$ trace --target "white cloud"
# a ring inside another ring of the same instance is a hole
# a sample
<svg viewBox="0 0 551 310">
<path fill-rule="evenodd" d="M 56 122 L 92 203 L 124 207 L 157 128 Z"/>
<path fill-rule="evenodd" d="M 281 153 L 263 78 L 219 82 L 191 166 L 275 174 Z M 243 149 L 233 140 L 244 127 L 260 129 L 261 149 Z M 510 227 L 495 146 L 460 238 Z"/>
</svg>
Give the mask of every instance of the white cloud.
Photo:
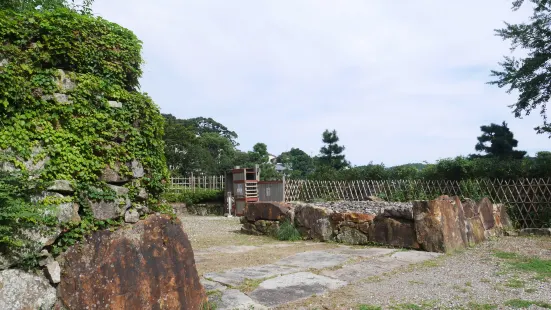
<svg viewBox="0 0 551 310">
<path fill-rule="evenodd" d="M 97 14 L 133 30 L 144 43 L 145 71 L 141 87 L 152 96 L 164 113 L 171 113 L 181 118 L 210 116 L 236 131 L 243 148 L 251 148 L 256 141 L 268 144 L 271 153 L 279 153 L 291 147 L 299 147 L 315 155 L 321 145 L 321 132 L 327 128 L 338 130 L 350 161 L 359 165 L 374 161 L 391 165 L 473 153 L 480 125 L 506 120 L 520 142 L 518 147 L 532 152 L 549 148 L 549 139 L 536 135 L 533 129 L 540 121 L 537 114 L 523 120 L 514 119 L 508 106 L 517 98 L 496 87 L 484 84 L 490 79 L 489 73 L 508 51 L 508 43 L 494 36 L 493 29 L 501 27 L 504 21 L 518 21 L 526 18 L 528 11 L 512 13 L 510 0 L 456 1 L 419 0 L 415 1 L 312 0 L 290 1 L 266 0 L 202 1 L 96 0 L 94 10 Z"/>
</svg>

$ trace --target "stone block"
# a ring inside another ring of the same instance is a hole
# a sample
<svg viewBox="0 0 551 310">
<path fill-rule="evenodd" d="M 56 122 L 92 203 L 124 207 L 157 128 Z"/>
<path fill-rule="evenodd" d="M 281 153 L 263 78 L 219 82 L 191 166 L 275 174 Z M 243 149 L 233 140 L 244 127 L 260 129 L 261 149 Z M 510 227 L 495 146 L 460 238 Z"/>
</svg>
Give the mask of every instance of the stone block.
<svg viewBox="0 0 551 310">
<path fill-rule="evenodd" d="M 172 219 L 168 216 L 150 216 L 146 220 L 138 222 L 129 229 L 122 229 L 112 232 L 105 230 L 96 232 L 77 245 L 71 247 L 58 258 L 63 276 L 58 287 L 58 295 L 67 309 L 182 309 L 199 310 L 206 299 L 206 294 L 196 270 L 194 252 L 180 221 Z"/>
<path fill-rule="evenodd" d="M 136 210 L 130 209 L 125 212 L 125 222 L 128 223 L 135 223 L 139 221 L 140 217 L 140 215 L 138 211 Z"/>
<path fill-rule="evenodd" d="M 56 301 L 56 290 L 44 277 L 14 269 L 0 271 L 0 309 L 52 309 Z"/>
<path fill-rule="evenodd" d="M 108 101 L 108 102 L 109 107 L 116 108 L 122 108 L 123 106 L 124 105 L 120 102 L 114 101 Z"/>
<path fill-rule="evenodd" d="M 339 233 L 336 237 L 336 240 L 341 243 L 349 244 L 354 245 L 364 245 L 369 243 L 368 236 L 357 229 L 345 226 L 340 228 Z"/>
<path fill-rule="evenodd" d="M 282 221 L 286 218 L 292 222 L 293 218 L 293 213 L 290 205 L 285 203 L 277 202 L 256 202 L 254 203 L 247 203 L 244 211 L 244 215 L 248 221 L 253 222 L 260 220 L 278 221 Z"/>
<path fill-rule="evenodd" d="M 415 230 L 413 221 L 402 219 L 396 219 L 383 216 L 377 216 L 369 228 L 369 240 L 373 242 L 394 246 L 408 248 L 418 249 L 420 246 L 416 238 Z"/>
<path fill-rule="evenodd" d="M 465 248 L 467 245 L 467 236 L 465 226 L 465 219 L 462 205 L 458 198 L 452 199 L 439 199 L 427 201 L 415 201 L 413 204 L 413 211 L 417 241 L 424 250 L 431 252 L 450 252 L 456 250 Z"/>
<path fill-rule="evenodd" d="M 74 190 L 72 185 L 70 181 L 66 180 L 55 180 L 52 185 L 47 188 L 48 191 L 56 192 L 62 194 L 70 195 L 74 193 Z"/>
</svg>

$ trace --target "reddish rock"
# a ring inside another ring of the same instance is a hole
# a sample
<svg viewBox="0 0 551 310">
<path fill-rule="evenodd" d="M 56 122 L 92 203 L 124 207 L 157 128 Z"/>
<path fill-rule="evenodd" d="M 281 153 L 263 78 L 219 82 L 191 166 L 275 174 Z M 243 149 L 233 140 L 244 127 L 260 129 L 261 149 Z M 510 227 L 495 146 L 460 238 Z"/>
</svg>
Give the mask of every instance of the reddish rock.
<svg viewBox="0 0 551 310">
<path fill-rule="evenodd" d="M 507 229 L 512 229 L 513 227 L 512 222 L 508 214 L 507 210 L 507 206 L 506 206 L 502 204 L 496 204 L 495 206 L 494 204 L 494 209 L 497 209 L 496 215 L 497 214 L 499 215 L 502 228 Z"/>
<path fill-rule="evenodd" d="M 167 216 L 151 216 L 145 220 L 139 222 L 128 229 L 122 228 L 114 232 L 106 230 L 94 233 L 83 242 L 68 249 L 59 259 L 62 266 L 62 275 L 58 290 L 59 297 L 66 309 L 201 309 L 206 299 L 205 291 L 198 277 L 192 248 L 179 220 L 173 220 Z"/>
<path fill-rule="evenodd" d="M 491 201 L 487 198 L 483 198 L 482 200 L 477 203 L 481 218 L 484 225 L 485 230 L 489 230 L 493 228 L 496 224 L 496 223 L 494 215 L 494 207 Z"/>
<path fill-rule="evenodd" d="M 460 203 L 463 205 L 464 214 L 465 218 L 474 218 L 475 216 L 479 216 L 479 212 L 477 203 L 473 200 L 471 199 L 466 199 Z"/>
<path fill-rule="evenodd" d="M 358 213 L 345 213 L 345 220 L 348 221 L 356 223 L 372 222 L 374 220 L 375 216 L 375 215 L 370 214 Z"/>
<path fill-rule="evenodd" d="M 484 227 L 478 210 L 478 206 L 475 200 L 467 199 L 463 201 L 462 200 L 461 204 L 463 208 L 465 219 L 465 230 L 467 239 L 467 243 L 471 246 L 482 242 L 486 240 Z"/>
<path fill-rule="evenodd" d="M 414 224 L 412 221 L 401 219 L 396 219 L 380 216 L 379 216 L 374 219 L 369 228 L 368 236 L 370 241 L 393 246 L 417 249 L 421 247 L 420 246 L 416 239 Z"/>
<path fill-rule="evenodd" d="M 463 209 L 457 196 L 454 200 L 439 199 L 428 201 L 414 201 L 413 210 L 417 240 L 423 249 L 432 252 L 448 252 L 467 247 L 467 238 L 465 226 L 465 219 Z"/>
<path fill-rule="evenodd" d="M 256 202 L 254 203 L 247 203 L 245 208 L 244 215 L 248 221 L 253 222 L 260 220 L 279 221 L 287 218 L 291 221 L 293 221 L 293 214 L 291 205 L 289 204 L 278 202 Z"/>
</svg>

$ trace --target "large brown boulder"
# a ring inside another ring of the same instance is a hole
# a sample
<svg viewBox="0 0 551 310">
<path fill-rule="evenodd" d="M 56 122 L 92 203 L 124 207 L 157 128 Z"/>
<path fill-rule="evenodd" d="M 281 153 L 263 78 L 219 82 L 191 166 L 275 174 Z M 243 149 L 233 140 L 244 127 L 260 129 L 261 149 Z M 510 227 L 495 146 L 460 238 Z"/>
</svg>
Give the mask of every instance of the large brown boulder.
<svg viewBox="0 0 551 310">
<path fill-rule="evenodd" d="M 256 202 L 254 203 L 247 203 L 245 208 L 244 215 L 248 221 L 253 222 L 260 220 L 278 221 L 288 219 L 292 222 L 293 220 L 293 214 L 291 205 L 285 203 L 277 202 Z"/>
<path fill-rule="evenodd" d="M 478 206 L 476 202 L 470 199 L 467 199 L 463 201 L 462 200 L 461 204 L 463 208 L 465 219 L 465 230 L 467 239 L 467 243 L 471 246 L 482 242 L 486 240 L 484 226 L 480 216 Z"/>
<path fill-rule="evenodd" d="M 331 219 L 331 215 L 335 213 L 332 210 L 322 207 L 307 205 L 297 205 L 294 210 L 295 218 L 295 223 L 302 235 L 307 238 L 316 240 L 325 241 L 334 240 L 334 225 Z"/>
<path fill-rule="evenodd" d="M 413 210 L 417 240 L 423 249 L 430 252 L 449 252 L 467 247 L 467 236 L 465 226 L 465 220 L 463 208 L 459 199 L 456 197 L 452 199 L 439 199 L 427 201 L 415 201 L 413 205 Z"/>
<path fill-rule="evenodd" d="M 62 268 L 62 277 L 58 292 L 61 301 L 67 309 L 200 309 L 206 298 L 205 291 L 199 280 L 191 245 L 180 221 L 174 220 L 167 216 L 151 216 L 129 228 L 122 228 L 114 232 L 106 230 L 94 233 L 83 242 L 70 248 L 59 258 Z"/>
<path fill-rule="evenodd" d="M 398 219 L 381 216 L 377 216 L 369 228 L 369 240 L 373 242 L 399 247 L 419 249 L 420 247 L 419 243 L 417 242 L 414 225 L 413 221 L 402 219 Z"/>
</svg>

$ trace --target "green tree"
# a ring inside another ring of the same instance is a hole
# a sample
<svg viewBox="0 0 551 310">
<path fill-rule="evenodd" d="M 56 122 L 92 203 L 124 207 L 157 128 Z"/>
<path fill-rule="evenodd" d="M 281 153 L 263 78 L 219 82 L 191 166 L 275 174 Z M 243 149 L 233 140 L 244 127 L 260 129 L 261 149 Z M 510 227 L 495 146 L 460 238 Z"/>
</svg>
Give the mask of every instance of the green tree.
<svg viewBox="0 0 551 310">
<path fill-rule="evenodd" d="M 235 146 L 239 145 L 235 140 L 239 137 L 235 132 L 228 129 L 227 127 L 211 118 L 197 117 L 183 120 L 183 124 L 194 129 L 196 134 L 200 136 L 207 133 L 214 133 L 223 137 L 227 139 Z"/>
<path fill-rule="evenodd" d="M 343 153 L 346 147 L 336 144 L 339 140 L 336 130 L 331 131 L 325 130 L 322 136 L 322 140 L 325 145 L 320 149 L 320 153 L 319 160 L 320 164 L 332 167 L 336 170 L 341 170 L 351 165 L 347 162 Z"/>
<path fill-rule="evenodd" d="M 481 126 L 482 135 L 477 138 L 478 142 L 475 147 L 475 151 L 486 153 L 486 157 L 491 157 L 503 159 L 522 159 L 527 152 L 523 151 L 513 150 L 518 146 L 518 141 L 517 141 L 505 122 L 500 125 L 493 123 L 487 126 Z"/>
<path fill-rule="evenodd" d="M 551 95 L 551 54 L 548 49 L 551 42 L 551 2 L 547 0 L 530 0 L 534 5 L 533 13 L 529 22 L 517 24 L 505 23 L 505 28 L 496 30 L 496 35 L 511 42 L 512 50 L 520 47 L 526 51 L 526 56 L 517 58 L 510 56 L 505 56 L 504 60 L 499 63 L 501 71 L 493 70 L 491 75 L 498 79 L 488 83 L 494 84 L 501 88 L 508 87 L 507 92 L 518 91 L 519 95 L 516 103 L 510 106 L 513 110 L 516 117 L 520 118 L 524 115 L 528 115 L 534 110 L 538 108 L 544 123 L 534 129 L 539 133 L 547 133 L 551 136 L 551 126 L 547 118 L 547 104 Z M 513 10 L 518 10 L 523 4 L 525 0 L 513 0 Z"/>
<path fill-rule="evenodd" d="M 165 133 L 164 137 L 165 145 L 165 154 L 169 168 L 175 173 L 182 175 L 192 173 L 221 174 L 235 166 L 235 161 L 237 154 L 235 147 L 235 142 L 227 137 L 237 137 L 237 135 L 229 135 L 229 130 L 224 126 L 211 119 L 200 118 L 192 119 L 178 119 L 172 115 L 168 114 L 164 114 L 165 122 Z M 204 125 L 208 123 L 212 125 Z"/>
<path fill-rule="evenodd" d="M 287 174 L 289 174 L 291 178 L 297 179 L 301 179 L 306 178 L 309 174 L 313 172 L 315 167 L 313 159 L 305 152 L 298 148 L 291 148 L 291 150 L 287 152 L 284 152 L 278 156 L 278 162 L 289 168 L 288 169 Z"/>
</svg>

